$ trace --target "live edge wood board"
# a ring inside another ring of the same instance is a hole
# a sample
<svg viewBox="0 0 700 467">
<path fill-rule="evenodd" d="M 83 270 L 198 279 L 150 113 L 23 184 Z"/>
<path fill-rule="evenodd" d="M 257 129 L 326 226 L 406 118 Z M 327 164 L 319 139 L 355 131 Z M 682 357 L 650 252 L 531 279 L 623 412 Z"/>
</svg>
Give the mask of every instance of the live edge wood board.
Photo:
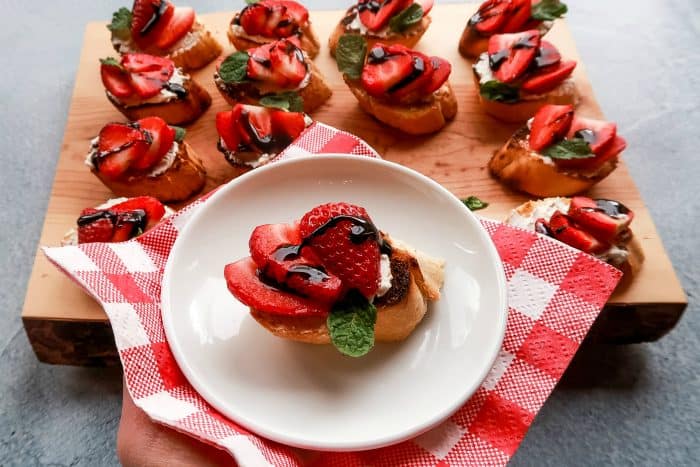
<svg viewBox="0 0 700 467">
<path fill-rule="evenodd" d="M 477 195 L 491 204 L 481 215 L 501 220 L 510 210 L 527 198 L 504 187 L 489 176 L 486 165 L 493 152 L 510 136 L 517 126 L 500 123 L 483 113 L 478 103 L 469 62 L 457 53 L 457 44 L 466 20 L 475 9 L 475 5 L 438 5 L 432 12 L 433 23 L 419 44 L 420 51 L 448 58 L 453 67 L 451 82 L 459 102 L 457 118 L 439 133 L 425 137 L 409 137 L 380 124 L 361 111 L 339 74 L 324 43 L 343 13 L 339 11 L 311 12 L 312 23 L 325 46 L 315 60 L 334 92 L 330 101 L 313 114 L 313 118 L 361 136 L 386 159 L 397 162 L 430 176 L 458 196 Z M 619 199 L 636 212 L 633 230 L 642 243 L 647 260 L 638 276 L 618 288 L 592 331 L 592 337 L 598 340 L 623 343 L 656 340 L 674 326 L 686 306 L 686 298 L 653 224 L 652 220 L 624 163 L 613 174 L 595 188 L 589 195 Z M 40 245 L 58 245 L 83 208 L 99 204 L 112 195 L 89 171 L 83 162 L 90 141 L 105 122 L 124 120 L 106 99 L 99 75 L 98 58 L 114 55 L 104 21 L 87 25 L 63 142 Z M 50 264 L 38 250 L 29 284 L 22 316 L 29 338 L 39 359 L 45 362 L 84 365 L 117 363 L 116 350 L 106 315 L 96 302 Z M 197 122 L 188 128 L 187 139 L 205 163 L 209 176 L 206 191 L 237 176 L 216 149 L 215 113 L 228 107 L 217 91 L 212 78 L 215 67 L 214 63 L 192 74 L 213 96 L 213 105 Z M 557 21 L 547 39 L 557 45 L 563 56 L 579 61 L 574 76 L 583 100 L 578 110 L 584 116 L 603 117 L 565 21 Z M 226 29 L 234 12 L 203 14 L 200 19 L 225 45 L 225 54 L 233 50 L 226 39 Z M 624 157 L 635 157 L 635 141 L 631 140 Z"/>
</svg>

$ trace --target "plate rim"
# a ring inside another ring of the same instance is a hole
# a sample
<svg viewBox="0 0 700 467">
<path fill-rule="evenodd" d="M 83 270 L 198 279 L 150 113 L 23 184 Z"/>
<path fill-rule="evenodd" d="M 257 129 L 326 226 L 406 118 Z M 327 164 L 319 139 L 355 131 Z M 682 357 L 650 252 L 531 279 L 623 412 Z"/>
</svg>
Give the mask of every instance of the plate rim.
<svg viewBox="0 0 700 467">
<path fill-rule="evenodd" d="M 381 448 L 399 443 L 423 434 L 441 423 L 453 414 L 471 398 L 483 382 L 496 361 L 504 340 L 508 313 L 507 296 L 507 282 L 502 262 L 492 239 L 475 214 L 470 210 L 452 193 L 436 181 L 417 171 L 397 163 L 379 158 L 366 157 L 348 154 L 328 153 L 321 156 L 326 159 L 374 164 L 393 170 L 418 179 L 451 200 L 477 227 L 478 234 L 486 242 L 488 254 L 496 265 L 496 276 L 498 288 L 499 316 L 497 338 L 487 358 L 488 364 L 464 395 L 443 411 L 427 420 L 396 433 L 361 443 L 353 442 L 321 442 L 298 436 L 269 431 L 246 417 L 229 417 L 219 402 L 219 398 L 210 393 L 193 375 L 193 371 L 188 364 L 181 347 L 173 342 L 177 342 L 172 313 L 167 312 L 172 307 L 168 298 L 170 291 L 170 285 L 174 260 L 188 232 L 206 210 L 198 209 L 190 215 L 174 242 L 164 268 L 160 297 L 161 313 L 166 339 L 175 360 L 186 379 L 205 401 L 232 421 L 258 436 L 293 447 L 323 451 L 343 451 L 347 452 Z M 267 171 L 282 170 L 288 166 L 312 163 L 316 155 L 306 155 L 278 161 L 250 171 L 220 186 L 205 202 L 210 204 L 250 178 L 263 176 Z"/>
</svg>

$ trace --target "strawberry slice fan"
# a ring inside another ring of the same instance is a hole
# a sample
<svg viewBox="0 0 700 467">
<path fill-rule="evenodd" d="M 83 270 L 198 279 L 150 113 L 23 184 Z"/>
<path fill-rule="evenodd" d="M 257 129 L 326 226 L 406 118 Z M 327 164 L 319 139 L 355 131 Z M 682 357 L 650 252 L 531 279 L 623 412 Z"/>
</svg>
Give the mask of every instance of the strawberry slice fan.
<svg viewBox="0 0 700 467">
<path fill-rule="evenodd" d="M 345 453 L 306 453 L 257 436 L 218 413 L 191 386 L 180 371 L 166 341 L 159 304 L 162 277 L 169 253 L 180 231 L 195 210 L 207 200 L 205 196 L 140 237 L 123 243 L 96 243 L 42 249 L 49 260 L 101 303 L 110 320 L 124 371 L 125 382 L 135 403 L 156 421 L 227 451 L 242 465 L 300 466 L 310 459 L 317 465 L 440 465 L 505 465 L 518 447 L 534 418 L 557 383 L 621 276 L 618 270 L 590 256 L 549 238 L 490 220 L 480 219 L 500 254 L 507 279 L 509 310 L 505 338 L 494 366 L 475 394 L 454 414 L 429 432 L 399 444 L 369 451 Z M 327 153 L 345 153 L 371 157 L 380 157 L 371 147 L 355 136 L 316 122 L 274 160 Z"/>
</svg>

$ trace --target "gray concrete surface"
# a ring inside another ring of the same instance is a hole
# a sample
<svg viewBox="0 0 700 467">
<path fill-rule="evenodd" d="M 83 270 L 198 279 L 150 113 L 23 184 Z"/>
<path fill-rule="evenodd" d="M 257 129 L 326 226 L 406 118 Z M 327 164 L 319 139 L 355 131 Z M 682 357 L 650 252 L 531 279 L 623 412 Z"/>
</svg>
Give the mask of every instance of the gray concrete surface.
<svg viewBox="0 0 700 467">
<path fill-rule="evenodd" d="M 579 355 L 534 424 L 510 465 L 697 465 L 700 461 L 700 320 L 697 299 L 700 276 L 698 238 L 700 160 L 697 155 L 700 124 L 700 6 L 696 0 L 603 0 L 571 1 L 570 24 L 602 107 L 631 143 L 625 157 L 651 211 L 692 303 L 679 326 L 660 342 L 636 346 L 586 348 Z M 0 5 L 0 44 L 0 185 L 4 202 L 0 214 L 0 321 L 0 465 L 100 466 L 118 464 L 113 448 L 121 400 L 121 380 L 117 370 L 53 367 L 37 363 L 26 339 L 19 316 L 59 152 L 85 22 L 104 17 L 128 0 L 95 2 L 88 0 L 61 2 L 4 0 Z M 202 12 L 232 8 L 241 1 L 189 1 Z M 307 1 L 311 8 L 339 8 L 349 1 Z"/>
</svg>

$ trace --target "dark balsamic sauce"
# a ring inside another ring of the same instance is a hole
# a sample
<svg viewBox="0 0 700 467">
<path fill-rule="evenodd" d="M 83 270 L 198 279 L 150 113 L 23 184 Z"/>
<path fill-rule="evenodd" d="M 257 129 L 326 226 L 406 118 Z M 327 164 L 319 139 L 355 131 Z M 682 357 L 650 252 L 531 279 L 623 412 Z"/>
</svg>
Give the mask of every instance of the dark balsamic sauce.
<svg viewBox="0 0 700 467">
<path fill-rule="evenodd" d="M 168 2 L 165 0 L 161 0 L 160 4 L 153 4 L 153 13 L 151 17 L 141 30 L 139 32 L 140 35 L 145 35 L 157 24 L 159 20 L 165 12 L 168 6 Z"/>
<path fill-rule="evenodd" d="M 489 65 L 492 70 L 495 71 L 509 58 L 511 53 L 511 48 L 506 48 L 508 49 L 503 49 L 494 54 L 489 54 Z M 534 36 L 528 36 L 520 39 L 513 44 L 512 49 L 513 50 L 529 48 L 535 48 L 536 46 L 533 42 Z"/>
<path fill-rule="evenodd" d="M 391 94 L 409 85 L 425 72 L 426 64 L 422 58 L 417 56 L 412 58 L 412 69 L 410 74 L 395 84 L 387 90 L 387 93 Z M 371 49 L 368 55 L 367 63 L 371 65 L 380 65 L 398 55 L 389 53 L 381 46 L 376 46 Z"/>
<path fill-rule="evenodd" d="M 77 220 L 78 227 L 83 227 L 103 219 L 108 219 L 114 227 L 120 227 L 126 224 L 132 224 L 132 234 L 140 230 L 145 231 L 148 221 L 146 212 L 142 209 L 136 209 L 131 211 L 115 213 L 115 212 L 108 209 L 104 210 L 99 210 L 93 213 L 80 216 Z"/>
<path fill-rule="evenodd" d="M 178 98 L 184 98 L 186 97 L 188 93 L 187 89 L 183 86 L 179 84 L 170 82 L 167 82 L 164 86 L 164 88 L 174 93 L 175 93 Z"/>
<path fill-rule="evenodd" d="M 361 1 L 357 6 L 358 12 L 369 11 L 376 14 L 382 7 L 382 6 L 390 4 L 393 0 L 386 0 L 382 2 L 375 0 L 371 0 L 369 1 Z"/>
<path fill-rule="evenodd" d="M 597 140 L 597 136 L 595 132 L 593 130 L 587 129 L 582 129 L 577 131 L 576 131 L 574 135 L 576 137 L 581 138 L 585 141 L 590 145 L 594 144 Z"/>
<path fill-rule="evenodd" d="M 623 204 L 618 201 L 607 199 L 595 199 L 597 207 L 595 208 L 584 208 L 584 210 L 596 212 L 600 212 L 604 213 L 613 219 L 617 219 L 628 216 L 631 211 Z"/>
<path fill-rule="evenodd" d="M 499 12 L 491 12 L 495 7 L 499 6 L 497 2 L 492 4 L 488 3 L 481 6 L 479 10 L 470 18 L 468 22 L 468 26 L 473 27 L 479 23 L 483 21 L 487 20 L 499 14 Z"/>
<path fill-rule="evenodd" d="M 308 265 L 300 264 L 296 265 L 292 265 L 289 269 L 287 276 L 287 278 L 295 274 L 301 275 L 304 278 L 310 282 L 316 284 L 324 282 L 330 278 L 323 269 Z"/>
</svg>

